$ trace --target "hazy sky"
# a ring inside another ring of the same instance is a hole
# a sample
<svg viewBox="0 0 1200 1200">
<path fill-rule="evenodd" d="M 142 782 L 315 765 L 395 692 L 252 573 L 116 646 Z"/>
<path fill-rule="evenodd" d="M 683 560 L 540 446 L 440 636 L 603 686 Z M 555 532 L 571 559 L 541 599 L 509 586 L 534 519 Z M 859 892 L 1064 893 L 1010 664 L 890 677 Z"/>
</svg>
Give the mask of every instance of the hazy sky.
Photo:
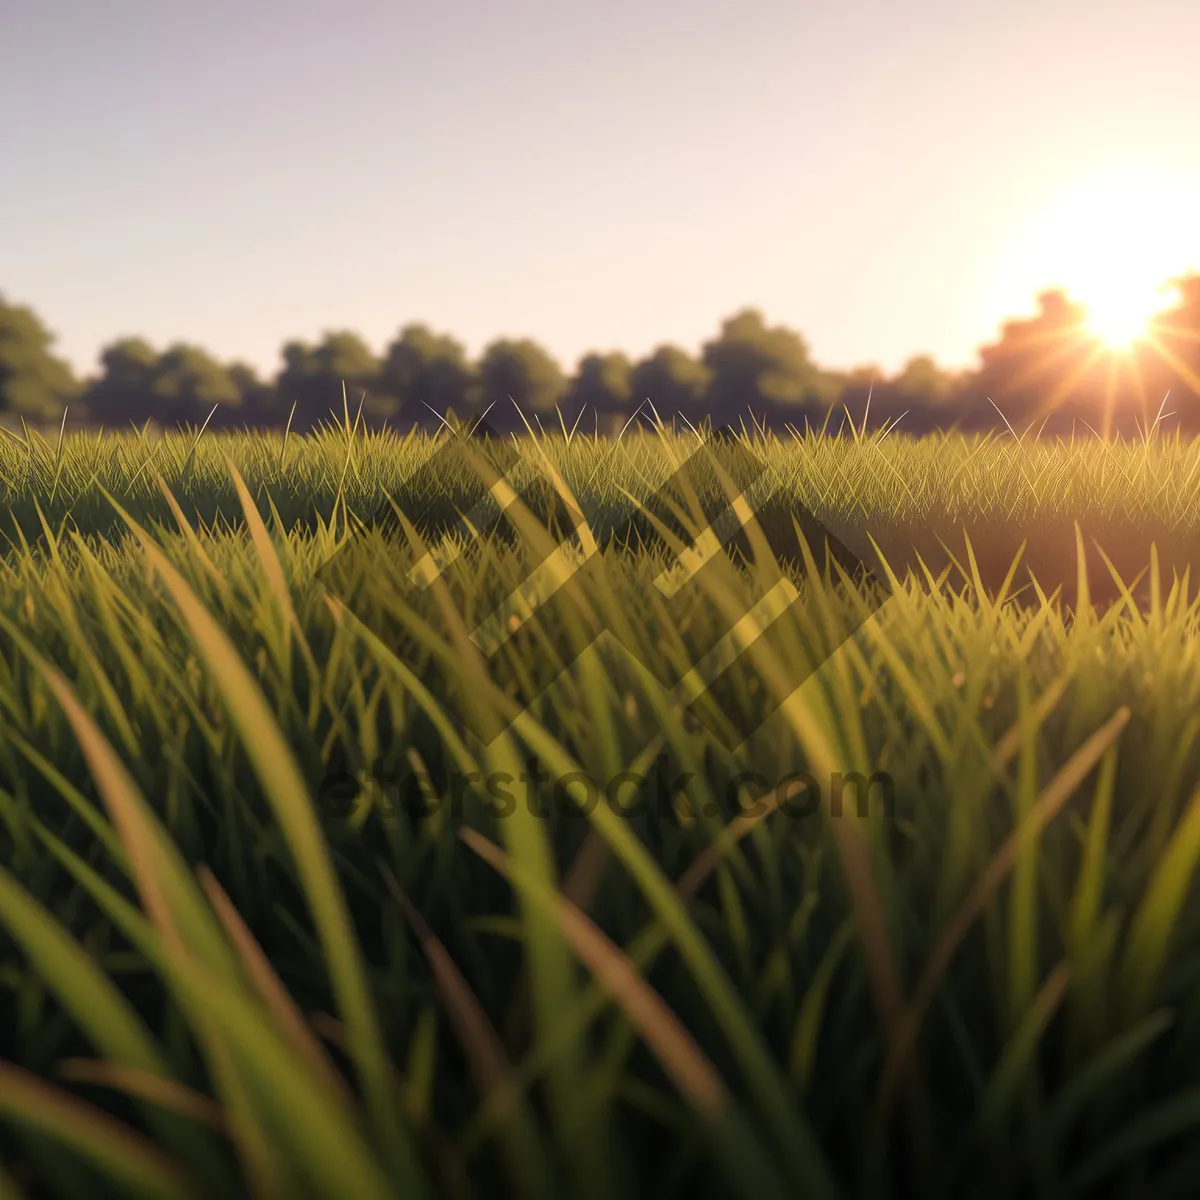
<svg viewBox="0 0 1200 1200">
<path fill-rule="evenodd" d="M 404 322 L 419 319 L 460 336 L 473 353 L 498 334 L 537 337 L 569 365 L 586 349 L 622 348 L 636 355 L 667 339 L 694 350 L 736 309 L 749 303 L 804 333 L 820 363 L 896 367 L 918 350 L 964 366 L 1005 316 L 1026 311 L 1053 270 L 1028 249 L 1060 239 L 1046 214 L 1096 172 L 1147 170 L 1173 211 L 1200 212 L 1199 0 L 827 0 L 425 0 L 421 3 L 281 0 L 0 0 L 0 292 L 36 307 L 76 366 L 92 370 L 99 346 L 122 334 L 192 341 L 274 371 L 282 340 L 349 326 L 380 350 Z"/>
</svg>

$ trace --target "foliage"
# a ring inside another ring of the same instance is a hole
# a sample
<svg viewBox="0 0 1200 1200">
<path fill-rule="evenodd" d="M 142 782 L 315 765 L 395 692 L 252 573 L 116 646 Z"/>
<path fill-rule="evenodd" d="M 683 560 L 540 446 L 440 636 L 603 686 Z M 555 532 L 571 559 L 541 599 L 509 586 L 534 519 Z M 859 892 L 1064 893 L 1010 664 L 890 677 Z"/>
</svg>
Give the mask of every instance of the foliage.
<svg viewBox="0 0 1200 1200">
<path fill-rule="evenodd" d="M 176 342 L 161 353 L 141 338 L 123 338 L 106 347 L 101 356 L 102 373 L 89 383 L 81 398 L 84 411 L 95 423 L 119 427 L 132 423 L 140 426 L 149 420 L 164 424 L 203 422 L 215 407 L 227 415 L 216 424 L 227 424 L 230 412 L 244 417 L 252 415 L 251 403 L 261 395 L 261 386 L 247 367 L 226 367 L 200 347 Z"/>
<path fill-rule="evenodd" d="M 293 427 L 299 431 L 307 431 L 344 415 L 345 404 L 352 403 L 356 412 L 363 394 L 375 390 L 379 382 L 380 364 L 371 350 L 358 335 L 350 331 L 326 332 L 317 345 L 295 341 L 287 343 L 282 352 L 284 366 L 277 383 L 279 405 L 286 414 L 294 410 Z"/>
<path fill-rule="evenodd" d="M 626 414 L 630 413 L 632 364 L 627 355 L 617 352 L 588 354 L 581 358 L 562 403 L 568 412 L 577 413 L 582 409 L 589 409 L 606 416 L 613 414 Z"/>
<path fill-rule="evenodd" d="M 473 363 L 457 339 L 416 322 L 403 327 L 380 358 L 353 332 L 327 333 L 317 345 L 288 341 L 276 379 L 261 382 L 241 364 L 220 364 L 199 347 L 174 346 L 161 356 L 141 338 L 122 338 L 103 351 L 100 376 L 87 386 L 85 410 L 95 421 L 122 427 L 151 420 L 163 426 L 212 418 L 212 428 L 256 425 L 310 431 L 353 410 L 367 426 L 432 427 L 451 410 L 463 415 L 491 408 L 489 420 L 503 431 L 524 429 L 510 396 L 527 412 L 544 416 L 563 405 L 573 425 L 614 433 L 635 416 L 641 421 L 682 417 L 693 425 L 836 429 L 846 422 L 873 432 L 899 427 L 915 435 L 945 429 L 1016 431 L 1023 437 L 1056 436 L 1087 427 L 1105 436 L 1141 437 L 1157 425 L 1200 433 L 1200 275 L 1175 280 L 1175 298 L 1153 323 L 1148 336 L 1127 352 L 1107 348 L 1086 329 L 1084 309 L 1059 290 L 1041 293 L 1036 315 L 1008 321 L 970 369 L 948 372 L 926 355 L 915 355 L 893 376 L 872 365 L 838 371 L 816 365 L 802 335 L 748 308 L 727 319 L 696 359 L 678 347 L 663 344 L 637 363 L 618 352 L 584 354 L 569 381 L 551 355 L 531 339 L 498 339 Z M 9 328 L 0 345 L 0 400 L 8 395 L 9 412 L 43 422 L 78 392 L 65 365 L 49 354 L 50 337 L 29 309 L 0 305 L 0 328 Z"/>
<path fill-rule="evenodd" d="M 159 357 L 158 352 L 144 339 L 132 337 L 119 339 L 101 352 L 102 371 L 99 377 L 91 382 L 84 396 L 87 413 L 97 422 L 111 426 L 131 421 L 140 425 L 162 411 L 162 407 L 153 397 L 154 380 Z"/>
<path fill-rule="evenodd" d="M 728 423 L 750 408 L 754 413 L 798 421 L 807 408 L 826 407 L 822 373 L 812 361 L 806 343 L 799 334 L 782 326 L 768 326 L 759 310 L 746 309 L 725 320 L 718 337 L 704 345 L 702 358 L 712 377 L 706 396 L 706 406 L 718 423 Z"/>
<path fill-rule="evenodd" d="M 1099 542 L 1122 574 L 1135 575 L 1144 567 L 1148 541 L 1155 541 L 1163 571 L 1200 569 L 1200 441 L 1158 432 L 1146 439 L 1103 441 L 1091 435 L 1017 443 L 1009 434 L 944 434 L 912 439 L 900 432 L 864 434 L 843 418 L 840 435 L 771 436 L 754 444 L 790 503 L 802 505 L 843 540 L 872 538 L 897 563 L 917 567 L 916 553 L 935 571 L 962 559 L 963 535 L 971 536 L 976 566 L 990 586 L 998 586 L 1024 542 L 1020 580 L 1028 566 L 1049 591 L 1075 587 L 1075 525 Z M 438 443 L 419 430 L 403 438 L 387 431 L 349 435 L 339 426 L 305 438 L 280 433 L 204 435 L 173 430 L 144 436 L 74 430 L 68 425 L 58 437 L 0 435 L 0 506 L 7 515 L 0 537 L 17 546 L 43 537 L 43 519 L 55 530 L 65 524 L 82 534 L 113 536 L 122 528 L 106 492 L 138 520 L 173 525 L 175 518 L 156 481 L 160 476 L 190 518 L 208 525 L 241 526 L 241 506 L 225 467 L 231 457 L 268 518 L 273 505 L 288 529 L 330 519 L 341 496 L 355 512 L 372 512 L 389 495 L 408 512 L 422 503 L 415 489 L 428 483 L 420 467 Z M 551 437 L 517 443 L 533 462 L 546 453 L 590 514 L 608 514 L 626 493 L 642 497 L 671 472 L 662 434 L 634 426 L 619 442 L 589 436 Z M 468 485 L 442 477 L 438 489 L 449 505 L 470 508 Z M 1105 570 L 1092 584 L 1094 590 L 1113 587 Z M 678 456 L 693 439 L 689 433 L 672 443 Z"/>
<path fill-rule="evenodd" d="M 941 369 L 930 355 L 918 355 L 908 361 L 895 380 L 895 387 L 902 397 L 914 403 L 932 405 L 943 404 L 952 396 L 955 380 L 951 374 Z"/>
<path fill-rule="evenodd" d="M 449 410 L 461 413 L 468 408 L 475 382 L 464 346 L 451 336 L 435 333 L 424 324 L 414 323 L 404 327 L 385 352 L 379 376 L 379 390 L 391 403 L 388 410 L 394 415 L 416 420 L 426 417 L 428 408 L 442 415 Z"/>
<path fill-rule="evenodd" d="M 214 416 L 217 426 L 237 424 L 240 417 L 242 426 L 268 426 L 278 423 L 275 391 L 271 383 L 262 379 L 254 368 L 248 364 L 234 361 L 227 368 L 229 378 L 237 390 L 239 399 L 236 403 L 219 410 Z"/>
<path fill-rule="evenodd" d="M 538 530 L 531 512 L 511 508 L 516 539 L 484 536 L 440 587 L 421 589 L 408 576 L 423 548 L 362 533 L 352 518 L 386 482 L 399 491 L 440 443 L 333 428 L 310 440 L 253 435 L 4 439 L 3 484 L 50 513 L 41 541 L 12 548 L 0 574 L 0 821 L 0 1109 L 4 1187 L 56 1194 L 254 1195 L 835 1196 L 1082 1195 L 1195 1194 L 1197 1105 L 1200 794 L 1200 602 L 1146 547 L 1149 591 L 1099 608 L 1082 584 L 1107 574 L 1094 543 L 1078 538 L 1074 611 L 1031 588 L 982 587 L 975 540 L 936 588 L 919 572 L 896 580 L 873 616 L 861 587 L 797 570 L 798 602 L 730 684 L 738 702 L 786 701 L 746 743 L 729 750 L 647 679 L 680 677 L 724 614 L 753 608 L 758 574 L 721 556 L 673 618 L 652 583 L 669 560 L 661 547 L 603 549 L 586 601 L 634 638 L 648 675 L 607 651 L 580 655 L 578 613 L 564 607 L 541 653 L 500 655 L 483 675 L 467 633 L 522 581 Z M 959 437 L 918 441 L 860 434 L 753 444 L 798 498 L 886 521 L 936 505 L 1034 534 L 1041 515 L 1194 521 L 1197 447 L 1179 440 L 1041 446 Z M 652 489 L 694 441 L 665 434 L 610 441 L 555 436 L 519 446 L 532 464 L 546 453 L 568 485 L 615 502 L 630 480 Z M 661 761 L 664 803 L 642 815 L 568 794 L 498 817 L 480 781 L 529 769 L 532 755 L 545 776 L 603 779 Z M 895 808 L 820 805 L 805 818 L 730 783 L 886 770 L 895 782 Z M 503 715 L 554 654 L 578 664 L 487 748 L 444 717 L 454 693 Z M 334 555 L 357 584 L 341 607 L 320 580 Z M 109 530 L 99 516 L 100 485 L 130 514 Z M 387 782 L 416 769 L 425 797 Z M 64 502 L 91 530 L 64 526 Z"/>
<path fill-rule="evenodd" d="M 51 353 L 54 338 L 30 307 L 10 303 L 0 293 L 0 412 L 7 412 L 39 419 L 58 411 L 78 394 L 79 386 L 69 367 Z"/>
<path fill-rule="evenodd" d="M 479 402 L 484 410 L 497 409 L 497 419 L 504 420 L 516 404 L 519 409 L 539 413 L 550 413 L 565 395 L 567 382 L 559 365 L 549 353 L 531 339 L 502 339 L 494 340 L 485 350 L 479 365 Z"/>
<path fill-rule="evenodd" d="M 694 423 L 704 415 L 704 407 L 711 379 L 710 371 L 700 362 L 678 347 L 671 345 L 661 345 L 633 368 L 630 384 L 631 398 L 635 409 L 646 401 L 667 420 L 671 414 L 681 413 Z"/>
</svg>

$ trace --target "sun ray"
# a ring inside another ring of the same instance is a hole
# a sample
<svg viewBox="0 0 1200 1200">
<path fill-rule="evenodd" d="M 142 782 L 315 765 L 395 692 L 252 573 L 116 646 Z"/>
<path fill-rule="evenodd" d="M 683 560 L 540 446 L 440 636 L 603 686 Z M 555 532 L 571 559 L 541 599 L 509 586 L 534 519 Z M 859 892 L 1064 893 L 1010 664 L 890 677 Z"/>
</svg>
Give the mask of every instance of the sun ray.
<svg viewBox="0 0 1200 1200">
<path fill-rule="evenodd" d="M 1174 338 L 1200 344 L 1200 332 L 1162 320 L 1156 319 L 1151 326 L 1146 338 L 1148 343 L 1157 335 L 1167 334 Z"/>
<path fill-rule="evenodd" d="M 1055 342 L 1050 352 L 1030 361 L 1027 365 L 1018 370 L 1006 384 L 1009 389 L 1016 390 L 1038 381 L 1041 377 L 1050 373 L 1060 364 L 1061 360 L 1076 352 L 1079 347 L 1078 337 L 1074 330 L 1059 330 L 1054 332 L 1053 339 L 1049 335 L 1031 339 L 1023 345 L 1027 348 L 1036 341 Z"/>
<path fill-rule="evenodd" d="M 1145 420 L 1148 403 L 1148 397 L 1145 380 L 1142 374 L 1140 360 L 1135 357 L 1133 361 L 1133 378 L 1137 396 L 1138 410 Z"/>
<path fill-rule="evenodd" d="M 1117 392 L 1117 377 L 1119 373 L 1119 362 L 1116 356 L 1109 356 L 1108 367 L 1106 378 L 1103 417 L 1101 429 L 1103 437 L 1107 440 L 1110 436 L 1112 429 L 1112 420 L 1116 402 Z"/>
<path fill-rule="evenodd" d="M 1061 380 L 1037 407 L 1032 420 L 1047 417 L 1063 402 L 1081 380 L 1105 354 L 1105 347 L 1100 344 L 1094 344 L 1089 351 L 1086 358 Z"/>
<path fill-rule="evenodd" d="M 1161 342 L 1162 341 L 1152 334 L 1147 340 L 1149 347 L 1162 358 L 1184 381 L 1193 392 L 1200 396 L 1200 376 L 1188 364 Z"/>
</svg>

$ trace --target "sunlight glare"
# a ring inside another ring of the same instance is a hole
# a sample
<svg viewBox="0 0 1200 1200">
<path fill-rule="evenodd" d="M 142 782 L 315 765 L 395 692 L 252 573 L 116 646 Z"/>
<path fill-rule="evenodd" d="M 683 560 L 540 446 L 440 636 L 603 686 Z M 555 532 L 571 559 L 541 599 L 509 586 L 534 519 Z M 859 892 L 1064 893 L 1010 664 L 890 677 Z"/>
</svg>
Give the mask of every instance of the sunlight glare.
<svg viewBox="0 0 1200 1200">
<path fill-rule="evenodd" d="M 1200 181 L 1142 164 L 1130 164 L 1123 169 L 1111 168 L 1064 190 L 1029 223 L 1005 258 L 1005 291 L 1024 291 L 1026 307 L 1032 295 L 1050 288 L 1062 289 L 1086 310 L 1085 329 L 1114 351 L 1129 349 L 1147 334 L 1152 319 L 1171 305 L 1173 298 L 1170 281 L 1200 263 L 1200 225 L 1195 215 L 1200 209 Z"/>
<path fill-rule="evenodd" d="M 1148 333 L 1152 318 L 1171 304 L 1170 288 L 1164 287 L 1138 286 L 1136 280 L 1123 281 L 1115 280 L 1089 288 L 1077 286 L 1074 293 L 1087 310 L 1085 325 L 1088 331 L 1111 349 L 1119 351 L 1130 349 Z"/>
</svg>

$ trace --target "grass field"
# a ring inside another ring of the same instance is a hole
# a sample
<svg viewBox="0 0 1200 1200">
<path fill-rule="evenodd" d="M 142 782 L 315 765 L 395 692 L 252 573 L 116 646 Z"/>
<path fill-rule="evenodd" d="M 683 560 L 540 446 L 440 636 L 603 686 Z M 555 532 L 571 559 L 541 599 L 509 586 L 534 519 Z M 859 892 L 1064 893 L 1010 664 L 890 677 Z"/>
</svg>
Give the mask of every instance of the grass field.
<svg viewBox="0 0 1200 1200">
<path fill-rule="evenodd" d="M 856 550 L 879 546 L 878 583 L 847 578 L 822 557 L 715 559 L 676 604 L 654 586 L 674 557 L 647 517 L 640 547 L 607 540 L 696 445 L 693 434 L 527 438 L 516 447 L 531 476 L 557 475 L 599 542 L 583 587 L 564 590 L 551 619 L 508 640 L 482 673 L 472 632 L 526 577 L 557 495 L 548 484 L 510 511 L 512 534 L 446 541 L 447 521 L 478 498 L 477 478 L 421 470 L 439 449 L 428 436 L 361 435 L 347 424 L 316 437 L 76 434 L 0 436 L 0 502 L 11 515 L 0 585 L 0 1160 L 6 1194 L 281 1196 L 960 1196 L 1189 1196 L 1200 1186 L 1200 911 L 1194 877 L 1200 850 L 1200 609 L 1187 573 L 1200 548 L 1200 444 L 1161 438 L 1122 444 L 845 436 L 746 440 L 792 510 L 804 508 Z M 692 710 L 671 687 L 783 578 L 799 598 Z M 769 785 L 803 770 L 816 781 L 886 773 L 894 801 L 791 809 Z M 498 812 L 481 780 L 523 777 L 530 763 L 572 788 Z M 661 802 L 642 811 L 577 800 L 626 771 L 645 777 Z M 362 529 L 385 495 L 430 519 L 408 539 Z M 432 587 L 411 583 L 425 537 L 460 556 Z"/>
</svg>

